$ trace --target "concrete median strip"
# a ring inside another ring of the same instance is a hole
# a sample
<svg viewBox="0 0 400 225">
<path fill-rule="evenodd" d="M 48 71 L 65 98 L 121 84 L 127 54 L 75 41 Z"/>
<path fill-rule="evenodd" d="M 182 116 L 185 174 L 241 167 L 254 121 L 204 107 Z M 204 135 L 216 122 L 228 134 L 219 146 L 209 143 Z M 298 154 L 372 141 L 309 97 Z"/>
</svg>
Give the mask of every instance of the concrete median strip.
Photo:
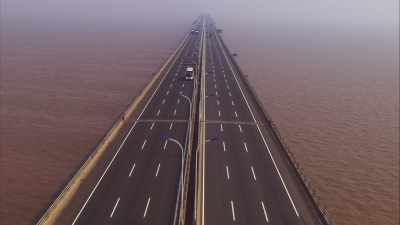
<svg viewBox="0 0 400 225">
<path fill-rule="evenodd" d="M 68 183 L 63 190 L 53 202 L 36 224 L 39 225 L 50 225 L 57 224 L 57 220 L 73 199 L 80 188 L 83 182 L 92 172 L 103 155 L 109 148 L 113 142 L 120 134 L 125 125 L 127 124 L 128 118 L 131 118 L 139 105 L 145 98 L 153 88 L 162 75 L 166 75 L 165 71 L 171 63 L 172 61 L 177 59 L 176 55 L 179 55 L 187 42 L 189 35 L 188 33 L 173 53 L 167 60 L 143 90 L 140 95 L 136 97 L 122 115 L 121 118 L 116 121 L 93 152 Z"/>
</svg>

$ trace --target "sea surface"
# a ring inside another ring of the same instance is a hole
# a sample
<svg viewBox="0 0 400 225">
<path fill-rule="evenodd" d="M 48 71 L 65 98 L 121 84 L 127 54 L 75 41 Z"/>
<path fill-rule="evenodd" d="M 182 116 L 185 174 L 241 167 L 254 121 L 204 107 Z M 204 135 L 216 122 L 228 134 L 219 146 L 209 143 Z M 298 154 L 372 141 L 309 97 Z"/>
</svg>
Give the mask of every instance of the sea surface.
<svg viewBox="0 0 400 225">
<path fill-rule="evenodd" d="M 399 225 L 399 82 L 398 33 L 382 30 L 277 26 L 234 26 L 228 22 L 222 25 L 224 37 L 231 50 L 238 53 L 237 59 L 269 112 L 288 142 L 292 151 L 315 187 L 337 225 Z M 152 75 L 175 48 L 191 23 L 153 25 L 146 26 L 92 26 L 61 24 L 10 24 L 2 28 L 1 40 L 0 133 L 0 173 L 2 180 L 0 184 L 0 221 L 1 225 L 30 224 L 47 205 L 118 115 L 150 79 Z"/>
<path fill-rule="evenodd" d="M 275 121 L 305 173 L 311 180 L 321 200 L 328 208 L 330 215 L 338 225 L 399 225 L 399 49 L 399 41 L 398 30 L 375 30 L 371 28 L 317 27 L 232 26 L 228 23 L 222 25 L 224 37 L 231 51 L 238 54 L 237 59 L 267 110 Z"/>
</svg>

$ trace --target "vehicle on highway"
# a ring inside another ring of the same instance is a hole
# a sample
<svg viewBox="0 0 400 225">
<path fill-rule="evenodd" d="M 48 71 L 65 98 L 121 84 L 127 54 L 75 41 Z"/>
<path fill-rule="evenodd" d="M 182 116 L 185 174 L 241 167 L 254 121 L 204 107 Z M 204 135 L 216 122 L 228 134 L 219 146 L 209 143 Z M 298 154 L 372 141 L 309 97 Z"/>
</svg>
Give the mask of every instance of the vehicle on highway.
<svg viewBox="0 0 400 225">
<path fill-rule="evenodd" d="M 200 31 L 196 29 L 192 29 L 191 32 L 193 34 L 198 34 L 199 32 Z"/>
<path fill-rule="evenodd" d="M 193 80 L 194 78 L 194 68 L 192 66 L 188 66 L 186 69 L 185 74 L 185 79 L 188 80 Z"/>
</svg>

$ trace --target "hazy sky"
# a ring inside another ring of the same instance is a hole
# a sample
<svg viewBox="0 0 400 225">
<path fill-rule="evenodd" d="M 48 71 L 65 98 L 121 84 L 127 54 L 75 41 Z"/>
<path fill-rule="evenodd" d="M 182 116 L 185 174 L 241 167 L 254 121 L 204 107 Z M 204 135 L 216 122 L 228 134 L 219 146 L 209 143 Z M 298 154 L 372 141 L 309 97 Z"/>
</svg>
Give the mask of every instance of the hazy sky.
<svg viewBox="0 0 400 225">
<path fill-rule="evenodd" d="M 230 22 L 237 23 L 238 25 L 272 23 L 280 24 L 285 23 L 294 24 L 298 23 L 319 25 L 323 24 L 343 26 L 354 25 L 360 26 L 394 27 L 398 26 L 399 0 L 278 0 L 160 0 L 1 0 L 2 20 L 7 19 L 29 21 L 75 21 L 87 23 L 131 23 L 132 21 L 144 23 L 155 23 L 169 21 L 190 21 L 201 12 L 208 12 L 219 22 L 225 23 Z"/>
</svg>

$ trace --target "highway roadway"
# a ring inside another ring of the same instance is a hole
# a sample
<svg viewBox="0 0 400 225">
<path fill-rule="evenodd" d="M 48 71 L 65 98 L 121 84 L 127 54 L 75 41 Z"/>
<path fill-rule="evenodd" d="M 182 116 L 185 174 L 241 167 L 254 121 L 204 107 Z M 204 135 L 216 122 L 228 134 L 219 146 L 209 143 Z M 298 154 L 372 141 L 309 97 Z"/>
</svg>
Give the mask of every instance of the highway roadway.
<svg viewBox="0 0 400 225">
<path fill-rule="evenodd" d="M 179 192 L 180 182 L 182 152 L 177 143 L 164 138 L 169 137 L 176 139 L 185 147 L 187 143 L 190 106 L 189 101 L 193 95 L 194 81 L 187 81 L 183 79 L 186 67 L 184 62 L 198 60 L 198 52 L 201 34 L 189 34 L 186 45 L 181 54 L 161 81 L 141 112 L 139 116 L 105 170 L 92 190 L 72 222 L 71 225 L 132 224 L 150 224 L 155 225 L 172 224 L 178 215 L 176 215 L 177 209 L 176 205 Z M 181 94 L 186 95 L 189 99 L 185 98 Z"/>
<path fill-rule="evenodd" d="M 305 224 L 303 215 L 298 206 L 297 199 L 303 200 L 298 197 L 294 198 L 292 188 L 288 186 L 287 177 L 283 176 L 281 167 L 276 159 L 276 154 L 270 151 L 276 145 L 261 132 L 262 128 L 256 122 L 261 112 L 256 112 L 252 101 L 247 97 L 246 92 L 238 78 L 238 72 L 233 67 L 228 55 L 217 40 L 216 29 L 212 22 L 208 20 L 207 27 L 208 36 L 206 46 L 205 96 L 205 124 L 204 157 L 203 166 L 205 171 L 203 178 L 203 225 L 226 225 L 230 224 L 257 225 L 271 224 L 276 225 L 301 225 Z M 300 192 L 295 190 L 296 195 Z"/>
</svg>

